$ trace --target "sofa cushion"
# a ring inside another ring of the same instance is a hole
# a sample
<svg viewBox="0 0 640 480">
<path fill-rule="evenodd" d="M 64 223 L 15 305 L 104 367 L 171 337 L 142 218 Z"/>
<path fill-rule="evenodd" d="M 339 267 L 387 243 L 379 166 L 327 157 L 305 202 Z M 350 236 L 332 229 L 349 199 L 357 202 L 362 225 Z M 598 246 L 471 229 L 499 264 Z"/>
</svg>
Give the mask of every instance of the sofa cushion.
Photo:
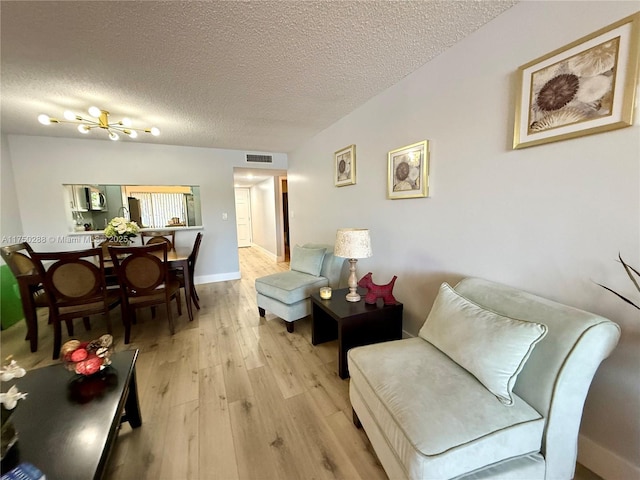
<svg viewBox="0 0 640 480">
<path fill-rule="evenodd" d="M 505 406 L 474 377 L 435 347 L 420 337 L 353 348 L 348 353 L 349 370 L 351 377 L 350 388 L 356 390 L 405 470 L 408 478 L 450 478 L 505 459 L 540 451 L 544 419 L 515 393 L 512 407 Z"/>
<path fill-rule="evenodd" d="M 308 248 L 297 245 L 293 247 L 291 252 L 290 265 L 291 270 L 309 274 L 315 276 L 319 276 L 321 271 L 326 250 L 325 248 Z"/>
<path fill-rule="evenodd" d="M 473 375 L 505 405 L 513 404 L 512 390 L 518 375 L 535 346 L 546 334 L 547 326 L 537 323 L 514 319 L 488 310 L 472 302 L 459 294 L 447 284 L 443 283 L 427 319 L 418 335 L 428 341 Z"/>
<path fill-rule="evenodd" d="M 255 287 L 257 292 L 263 295 L 277 300 L 285 304 L 290 305 L 309 297 L 313 291 L 317 291 L 320 287 L 328 285 L 328 279 L 293 270 L 291 270 L 262 277 L 255 280 Z"/>
<path fill-rule="evenodd" d="M 302 246 L 308 248 L 325 248 L 326 250 L 322 264 L 322 268 L 319 275 L 327 278 L 331 287 L 336 289 L 340 288 L 340 283 L 343 267 L 347 260 L 341 257 L 336 257 L 334 254 L 334 248 L 332 245 L 324 244 L 319 244 L 307 243 Z"/>
</svg>

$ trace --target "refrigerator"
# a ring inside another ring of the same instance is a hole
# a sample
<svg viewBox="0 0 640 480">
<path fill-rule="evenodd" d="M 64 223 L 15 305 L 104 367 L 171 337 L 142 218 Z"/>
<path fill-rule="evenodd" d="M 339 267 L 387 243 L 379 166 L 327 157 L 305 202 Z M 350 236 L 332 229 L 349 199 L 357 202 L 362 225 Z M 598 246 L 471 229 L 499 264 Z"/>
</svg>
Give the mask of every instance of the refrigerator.
<svg viewBox="0 0 640 480">
<path fill-rule="evenodd" d="M 142 229 L 143 226 L 142 221 L 140 204 L 140 200 L 133 197 L 127 197 L 128 203 L 129 216 L 131 221 L 135 221 Z"/>
<path fill-rule="evenodd" d="M 186 226 L 193 226 L 197 225 L 196 218 L 196 204 L 195 199 L 193 194 L 185 194 L 186 216 Z"/>
</svg>

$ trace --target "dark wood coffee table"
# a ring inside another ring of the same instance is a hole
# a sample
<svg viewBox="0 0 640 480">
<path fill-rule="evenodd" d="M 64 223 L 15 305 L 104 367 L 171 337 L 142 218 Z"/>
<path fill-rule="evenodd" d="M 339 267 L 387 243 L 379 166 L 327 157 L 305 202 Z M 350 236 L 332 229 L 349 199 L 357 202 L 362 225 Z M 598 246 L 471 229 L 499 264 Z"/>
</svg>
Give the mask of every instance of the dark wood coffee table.
<svg viewBox="0 0 640 480">
<path fill-rule="evenodd" d="M 142 425 L 137 391 L 135 365 L 139 350 L 131 350 L 112 354 L 112 365 L 92 377 L 79 377 L 66 369 L 60 364 L 28 371 L 26 376 L 15 382 L 21 392 L 28 392 L 28 397 L 20 401 L 12 417 L 19 439 L 2 462 L 2 474 L 23 462 L 30 462 L 43 472 L 48 480 L 99 479 L 104 475 L 111 450 L 115 442 L 121 421 L 128 421 L 133 429 Z"/>
<path fill-rule="evenodd" d="M 321 299 L 318 291 L 311 294 L 312 308 L 312 344 L 315 345 L 332 340 L 338 339 L 338 372 L 340 377 L 344 379 L 349 377 L 347 361 L 347 353 L 350 348 L 402 338 L 402 322 L 403 304 L 383 305 L 380 298 L 375 306 L 364 303 L 364 295 L 367 290 L 357 289 L 362 298 L 359 302 L 348 302 L 346 298 L 349 288 L 333 290 L 331 299 L 327 300 Z"/>
</svg>

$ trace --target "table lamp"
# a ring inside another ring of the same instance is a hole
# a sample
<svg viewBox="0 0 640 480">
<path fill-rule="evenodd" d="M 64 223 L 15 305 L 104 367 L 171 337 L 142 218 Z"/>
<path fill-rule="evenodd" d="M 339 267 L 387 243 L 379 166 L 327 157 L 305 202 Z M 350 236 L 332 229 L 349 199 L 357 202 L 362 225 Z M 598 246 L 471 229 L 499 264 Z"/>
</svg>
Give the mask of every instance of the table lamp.
<svg viewBox="0 0 640 480">
<path fill-rule="evenodd" d="M 337 231 L 334 253 L 335 256 L 347 258 L 350 264 L 350 272 L 348 280 L 349 292 L 346 296 L 346 300 L 350 302 L 358 302 L 361 298 L 357 291 L 356 263 L 358 258 L 367 258 L 372 256 L 370 237 L 368 229 L 342 228 Z"/>
</svg>

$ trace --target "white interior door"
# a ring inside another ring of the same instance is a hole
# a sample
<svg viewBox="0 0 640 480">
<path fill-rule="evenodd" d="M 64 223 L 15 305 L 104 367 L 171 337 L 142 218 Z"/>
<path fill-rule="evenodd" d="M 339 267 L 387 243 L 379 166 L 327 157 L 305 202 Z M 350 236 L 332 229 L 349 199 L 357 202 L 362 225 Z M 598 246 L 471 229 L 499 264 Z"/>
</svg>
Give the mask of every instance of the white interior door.
<svg viewBox="0 0 640 480">
<path fill-rule="evenodd" d="M 236 188 L 235 193 L 236 215 L 237 229 L 238 247 L 250 247 L 252 242 L 251 214 L 250 191 L 248 188 Z"/>
</svg>

